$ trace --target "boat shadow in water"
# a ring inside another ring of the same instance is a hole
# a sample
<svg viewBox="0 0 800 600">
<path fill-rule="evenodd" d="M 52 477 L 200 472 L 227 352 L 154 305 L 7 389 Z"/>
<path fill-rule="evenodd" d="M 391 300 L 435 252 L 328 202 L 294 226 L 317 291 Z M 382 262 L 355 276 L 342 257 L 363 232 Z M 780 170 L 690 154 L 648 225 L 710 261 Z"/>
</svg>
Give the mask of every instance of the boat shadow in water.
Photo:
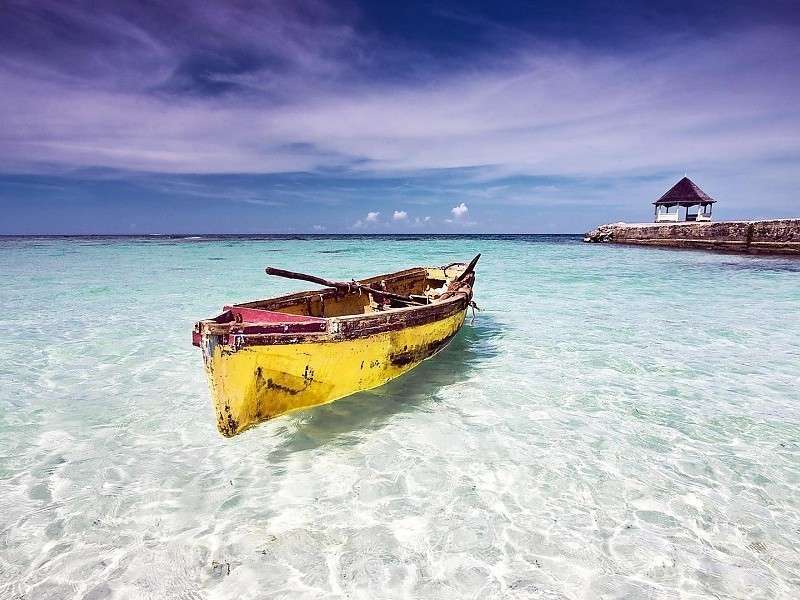
<svg viewBox="0 0 800 600">
<path fill-rule="evenodd" d="M 497 341 L 502 334 L 502 327 L 486 313 L 478 315 L 473 324 L 467 322 L 459 333 L 447 347 L 406 374 L 372 390 L 357 393 L 329 404 L 299 412 L 286 417 L 274 433 L 283 438 L 282 442 L 269 453 L 270 463 L 280 463 L 292 453 L 331 444 L 345 446 L 357 444 L 368 434 L 386 425 L 394 415 L 416 411 L 434 411 L 437 394 L 444 388 L 467 380 L 482 362 L 497 355 Z"/>
</svg>

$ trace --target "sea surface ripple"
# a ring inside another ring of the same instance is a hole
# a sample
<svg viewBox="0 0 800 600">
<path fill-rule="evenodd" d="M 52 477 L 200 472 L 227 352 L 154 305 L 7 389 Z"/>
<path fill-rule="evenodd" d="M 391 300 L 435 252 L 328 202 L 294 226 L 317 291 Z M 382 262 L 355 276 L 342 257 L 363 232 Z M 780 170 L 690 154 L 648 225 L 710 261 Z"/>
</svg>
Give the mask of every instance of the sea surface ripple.
<svg viewBox="0 0 800 600">
<path fill-rule="evenodd" d="M 0 250 L 0 599 L 469 598 L 800 598 L 800 260 L 581 244 L 578 237 L 323 237 L 197 238 L 1 239 Z M 481 251 L 475 299 L 481 310 L 446 350 L 411 373 L 379 389 L 273 421 L 228 440 L 217 434 L 199 351 L 190 345 L 193 321 L 217 314 L 223 305 L 303 289 L 303 284 L 264 276 L 266 264 L 343 279 L 470 258 Z"/>
</svg>

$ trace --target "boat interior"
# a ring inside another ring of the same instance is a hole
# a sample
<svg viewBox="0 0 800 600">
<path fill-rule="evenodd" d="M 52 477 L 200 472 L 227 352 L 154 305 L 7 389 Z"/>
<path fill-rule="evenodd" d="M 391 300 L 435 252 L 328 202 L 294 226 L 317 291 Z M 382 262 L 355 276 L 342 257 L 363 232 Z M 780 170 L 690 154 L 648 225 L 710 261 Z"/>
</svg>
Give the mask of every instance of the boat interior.
<svg viewBox="0 0 800 600">
<path fill-rule="evenodd" d="M 235 308 L 241 308 L 270 311 L 291 315 L 322 318 L 365 314 L 395 308 L 409 307 L 408 303 L 398 300 L 382 298 L 377 299 L 370 293 L 356 289 L 347 293 L 333 288 L 324 288 L 317 291 L 306 291 L 271 299 L 257 301 L 235 305 Z M 462 263 L 456 263 L 444 267 L 428 268 L 421 267 L 359 280 L 359 283 L 394 294 L 408 296 L 421 304 L 430 304 L 444 292 L 449 282 L 463 271 L 466 266 Z"/>
</svg>

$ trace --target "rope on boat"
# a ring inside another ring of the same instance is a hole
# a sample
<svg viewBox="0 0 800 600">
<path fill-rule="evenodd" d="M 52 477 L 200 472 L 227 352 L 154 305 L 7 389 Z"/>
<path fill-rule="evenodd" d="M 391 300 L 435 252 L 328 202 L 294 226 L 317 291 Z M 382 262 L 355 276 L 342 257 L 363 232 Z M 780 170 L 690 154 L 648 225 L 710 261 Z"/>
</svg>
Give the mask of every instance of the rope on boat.
<svg viewBox="0 0 800 600">
<path fill-rule="evenodd" d="M 476 316 L 477 311 L 481 311 L 480 310 L 475 301 L 471 300 L 468 305 L 468 306 L 472 308 L 472 316 L 470 324 L 474 324 L 477 314 Z"/>
</svg>

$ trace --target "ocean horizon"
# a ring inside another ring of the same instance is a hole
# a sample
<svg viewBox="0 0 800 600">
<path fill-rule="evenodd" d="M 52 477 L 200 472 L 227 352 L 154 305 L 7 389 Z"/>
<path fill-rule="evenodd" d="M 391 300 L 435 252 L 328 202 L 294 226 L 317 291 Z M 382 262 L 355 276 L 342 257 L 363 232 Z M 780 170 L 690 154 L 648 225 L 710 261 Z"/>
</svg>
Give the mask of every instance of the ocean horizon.
<svg viewBox="0 0 800 600">
<path fill-rule="evenodd" d="M 88 234 L 0 234 L 0 239 L 51 238 L 79 239 L 83 238 L 90 239 L 102 238 L 115 239 L 143 239 L 162 238 L 175 240 L 220 239 L 299 239 L 308 238 L 331 239 L 364 238 L 392 238 L 403 239 L 426 238 L 498 238 L 496 239 L 527 237 L 582 237 L 584 233 L 429 233 L 328 233 L 312 232 L 310 233 L 173 233 L 117 234 L 96 233 Z"/>
</svg>

